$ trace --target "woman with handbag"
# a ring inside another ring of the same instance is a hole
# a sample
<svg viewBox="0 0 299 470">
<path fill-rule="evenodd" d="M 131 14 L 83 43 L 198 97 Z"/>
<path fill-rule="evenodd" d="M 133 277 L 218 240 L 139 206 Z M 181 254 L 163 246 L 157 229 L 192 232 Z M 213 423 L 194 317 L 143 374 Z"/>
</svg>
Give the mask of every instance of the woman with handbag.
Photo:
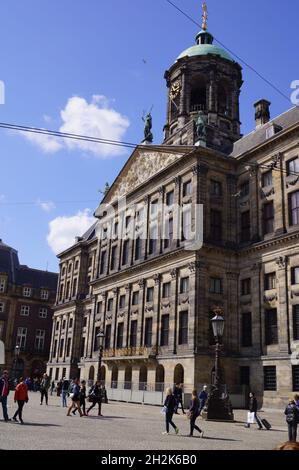
<svg viewBox="0 0 299 470">
<path fill-rule="evenodd" d="M 245 426 L 246 428 L 250 428 L 250 424 L 254 424 L 255 420 L 258 425 L 258 429 L 262 431 L 262 425 L 257 415 L 258 407 L 257 399 L 256 398 L 254 393 L 250 391 L 249 398 L 249 405 L 248 409 L 249 409 L 248 413 L 247 422 Z"/>
<path fill-rule="evenodd" d="M 102 416 L 101 412 L 102 398 L 102 392 L 101 385 L 100 381 L 97 381 L 96 383 L 91 389 L 89 393 L 89 400 L 92 404 L 88 409 L 86 413 L 88 416 L 89 411 L 93 408 L 98 404 L 98 416 Z"/>
<path fill-rule="evenodd" d="M 85 416 L 87 416 L 86 411 L 86 406 L 85 402 L 86 398 L 86 381 L 84 380 L 81 381 L 80 396 L 80 405 L 82 408 L 84 417 Z M 72 412 L 75 415 L 78 410 L 77 406 Z"/>
<path fill-rule="evenodd" d="M 200 414 L 200 402 L 198 398 L 197 390 L 194 389 L 192 392 L 192 397 L 187 415 L 188 419 L 190 419 L 190 432 L 189 437 L 193 437 L 194 428 L 195 429 L 199 432 L 201 438 L 202 436 L 203 438 L 204 433 L 195 423 Z"/>
<path fill-rule="evenodd" d="M 80 403 L 80 387 L 79 383 L 80 383 L 78 378 L 77 378 L 73 380 L 73 382 L 71 388 L 70 399 L 71 397 L 72 402 L 69 408 L 68 409 L 67 416 L 71 416 L 71 414 L 70 414 L 73 408 L 77 408 L 80 414 L 80 417 L 84 416 L 81 410 Z"/>
<path fill-rule="evenodd" d="M 28 388 L 26 384 L 24 383 L 23 378 L 20 378 L 19 381 L 18 385 L 16 387 L 14 396 L 14 400 L 15 404 L 17 401 L 18 405 L 18 408 L 13 417 L 14 422 L 18 422 L 17 417 L 18 415 L 21 424 L 24 424 L 22 417 L 22 413 L 23 409 L 25 403 L 28 403 Z"/>
<path fill-rule="evenodd" d="M 164 407 L 166 424 L 166 431 L 162 433 L 168 435 L 169 433 L 169 425 L 171 425 L 175 430 L 176 434 L 178 434 L 179 430 L 177 426 L 173 423 L 172 418 L 177 404 L 171 388 L 166 389 L 166 398 L 164 403 Z"/>
</svg>

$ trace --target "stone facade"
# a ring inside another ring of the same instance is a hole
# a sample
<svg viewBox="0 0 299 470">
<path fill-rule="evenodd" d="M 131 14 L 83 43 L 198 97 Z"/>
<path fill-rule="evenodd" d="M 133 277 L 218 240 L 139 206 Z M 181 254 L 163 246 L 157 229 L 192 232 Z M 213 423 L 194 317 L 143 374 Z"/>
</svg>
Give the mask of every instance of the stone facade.
<svg viewBox="0 0 299 470">
<path fill-rule="evenodd" d="M 158 147 L 138 146 L 95 211 L 97 222 L 77 243 L 60 255 L 60 277 L 54 316 L 52 342 L 48 371 L 53 378 L 59 379 L 64 375 L 75 375 L 93 381 L 99 373 L 99 346 L 96 335 L 102 330 L 105 334 L 101 374 L 108 387 L 128 389 L 133 386 L 158 391 L 176 382 L 185 382 L 186 391 L 214 381 L 214 345 L 210 321 L 216 306 L 224 308 L 225 326 L 221 357 L 222 379 L 233 394 L 252 388 L 266 406 L 283 406 L 291 392 L 299 390 L 299 171 L 298 148 L 299 110 L 295 108 L 270 121 L 269 104 L 265 99 L 255 104 L 257 130 L 241 139 L 239 116 L 239 95 L 242 82 L 241 68 L 219 48 L 213 49 L 211 35 L 205 31 L 200 33 L 192 57 L 183 54 L 166 75 L 169 93 L 165 143 Z M 203 205 L 203 245 L 201 249 L 189 249 L 174 224 L 172 237 L 165 241 L 165 224 L 188 206 L 191 211 L 190 226 L 194 230 L 198 205 Z M 196 128 L 196 121 L 201 103 L 206 114 L 206 127 L 199 138 Z M 195 93 L 192 86 L 200 83 L 200 91 Z M 126 197 L 126 208 L 117 202 Z"/>
<path fill-rule="evenodd" d="M 46 363 L 49 356 L 52 328 L 52 307 L 55 301 L 58 274 L 36 270 L 19 264 L 18 254 L 16 250 L 6 245 L 0 239 L 0 340 L 4 342 L 5 348 L 5 363 L 0 367 L 9 369 L 11 376 L 23 376 L 40 377 L 46 369 Z"/>
</svg>

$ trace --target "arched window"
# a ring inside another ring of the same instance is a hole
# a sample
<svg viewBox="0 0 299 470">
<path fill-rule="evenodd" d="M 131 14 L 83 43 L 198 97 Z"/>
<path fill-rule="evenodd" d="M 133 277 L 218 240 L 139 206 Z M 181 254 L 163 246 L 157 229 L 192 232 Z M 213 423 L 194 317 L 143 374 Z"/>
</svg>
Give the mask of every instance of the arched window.
<svg viewBox="0 0 299 470">
<path fill-rule="evenodd" d="M 228 116 L 229 115 L 229 111 L 228 94 L 225 85 L 222 83 L 221 82 L 218 86 L 218 110 L 219 114 L 221 114 L 225 116 Z"/>
<path fill-rule="evenodd" d="M 156 376 L 155 391 L 164 391 L 165 372 L 163 365 L 158 365 L 156 369 Z"/>
<path fill-rule="evenodd" d="M 146 390 L 147 388 L 147 372 L 148 374 L 147 367 L 144 365 L 143 364 L 140 368 L 139 379 L 139 390 Z"/>
<path fill-rule="evenodd" d="M 174 370 L 174 384 L 181 383 L 183 384 L 184 382 L 184 369 L 182 365 L 181 364 L 177 364 Z"/>
<path fill-rule="evenodd" d="M 117 388 L 118 386 L 118 368 L 115 364 L 112 368 L 111 381 L 111 388 Z"/>
<path fill-rule="evenodd" d="M 191 85 L 191 94 L 190 111 L 193 112 L 197 112 L 201 110 L 203 111 L 207 110 L 207 87 L 205 79 L 202 77 L 197 77 L 193 82 Z"/>
<path fill-rule="evenodd" d="M 124 388 L 128 390 L 131 390 L 132 386 L 132 368 L 131 366 L 127 366 L 125 370 L 125 381 Z"/>
</svg>

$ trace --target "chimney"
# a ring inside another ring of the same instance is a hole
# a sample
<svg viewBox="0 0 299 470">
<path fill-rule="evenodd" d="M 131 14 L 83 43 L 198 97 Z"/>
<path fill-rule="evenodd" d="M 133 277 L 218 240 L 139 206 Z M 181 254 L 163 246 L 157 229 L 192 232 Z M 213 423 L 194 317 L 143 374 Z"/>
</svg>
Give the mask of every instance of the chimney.
<svg viewBox="0 0 299 470">
<path fill-rule="evenodd" d="M 261 99 L 263 100 L 260 100 L 254 104 L 255 109 L 255 113 L 256 129 L 257 129 L 265 124 L 270 121 L 270 107 L 271 103 L 265 99 Z"/>
</svg>

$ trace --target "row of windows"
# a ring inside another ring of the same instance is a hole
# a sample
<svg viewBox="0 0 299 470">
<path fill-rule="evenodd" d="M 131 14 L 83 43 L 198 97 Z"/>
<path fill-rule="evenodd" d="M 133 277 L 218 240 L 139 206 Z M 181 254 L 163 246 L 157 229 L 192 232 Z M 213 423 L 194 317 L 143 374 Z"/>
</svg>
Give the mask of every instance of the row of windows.
<svg viewBox="0 0 299 470">
<path fill-rule="evenodd" d="M 71 318 L 69 319 L 68 328 L 72 328 L 73 324 L 73 318 Z M 62 322 L 62 330 L 65 330 L 66 326 L 66 319 L 63 319 Z M 60 323 L 58 320 L 56 323 L 56 331 L 60 330 L 59 329 Z"/>
<path fill-rule="evenodd" d="M 264 384 L 264 391 L 277 391 L 277 379 L 276 366 L 266 366 L 263 368 Z M 240 369 L 240 384 L 243 385 L 250 386 L 250 367 L 246 366 L 242 366 Z M 292 366 L 292 389 L 295 393 L 295 391 L 299 391 L 299 366 Z"/>
<path fill-rule="evenodd" d="M 21 351 L 26 351 L 28 329 L 23 327 L 19 327 L 17 330 L 17 334 L 16 343 L 20 348 Z M 34 348 L 37 351 L 42 351 L 44 350 L 45 342 L 46 330 L 38 329 L 35 331 Z"/>
<path fill-rule="evenodd" d="M 278 326 L 277 309 L 270 309 L 265 311 L 265 345 L 273 345 L 278 344 Z M 241 321 L 241 343 L 243 347 L 252 347 L 252 316 L 251 312 L 247 312 L 242 314 Z M 293 340 L 298 341 L 299 339 L 299 305 L 295 305 L 293 308 Z"/>
<path fill-rule="evenodd" d="M 30 287 L 23 287 L 23 296 L 26 297 L 32 297 L 33 293 L 33 289 Z M 45 289 L 41 289 L 40 292 L 40 299 L 43 300 L 48 300 L 49 296 L 49 291 Z M 0 293 L 4 293 L 6 290 L 6 278 L 0 278 Z"/>
<path fill-rule="evenodd" d="M 64 352 L 66 357 L 70 357 L 71 353 L 71 350 L 72 338 L 68 338 L 67 341 L 66 346 L 66 350 L 64 351 L 64 348 L 65 342 L 64 338 L 61 338 L 59 344 L 59 349 L 58 346 L 58 341 L 56 340 L 54 341 L 53 350 L 53 357 L 56 357 L 57 354 L 57 352 L 59 357 L 63 357 Z"/>
<path fill-rule="evenodd" d="M 72 270 L 73 263 L 71 261 L 68 265 L 67 269 L 66 266 L 63 266 L 61 271 L 61 275 L 64 276 L 66 273 L 66 269 L 69 274 Z M 79 268 L 79 260 L 76 260 L 75 263 L 74 267 L 74 271 L 77 271 Z"/>
<path fill-rule="evenodd" d="M 30 306 L 24 305 L 22 305 L 20 311 L 20 315 L 23 316 L 29 316 L 30 314 Z M 39 309 L 39 318 L 47 318 L 48 314 L 48 309 L 43 307 Z M 1 312 L 1 307 L 0 309 Z M 1 306 L 1 303 L 0 305 Z"/>
<path fill-rule="evenodd" d="M 264 290 L 271 290 L 276 289 L 276 272 L 272 272 L 264 275 Z M 241 295 L 247 295 L 251 294 L 251 280 L 252 279 L 248 278 L 247 279 L 243 279 L 241 282 Z M 299 267 L 295 267 L 291 268 L 291 285 L 295 285 L 299 284 Z"/>
<path fill-rule="evenodd" d="M 66 286 L 66 288 L 64 283 L 61 283 L 60 286 L 58 300 L 62 302 L 63 298 L 70 300 L 70 295 L 73 299 L 75 297 L 77 293 L 77 289 L 78 279 L 76 278 L 74 278 L 72 284 L 72 289 L 71 286 L 71 282 L 69 281 L 67 281 Z M 89 278 L 88 283 L 90 282 L 91 278 Z"/>
</svg>

